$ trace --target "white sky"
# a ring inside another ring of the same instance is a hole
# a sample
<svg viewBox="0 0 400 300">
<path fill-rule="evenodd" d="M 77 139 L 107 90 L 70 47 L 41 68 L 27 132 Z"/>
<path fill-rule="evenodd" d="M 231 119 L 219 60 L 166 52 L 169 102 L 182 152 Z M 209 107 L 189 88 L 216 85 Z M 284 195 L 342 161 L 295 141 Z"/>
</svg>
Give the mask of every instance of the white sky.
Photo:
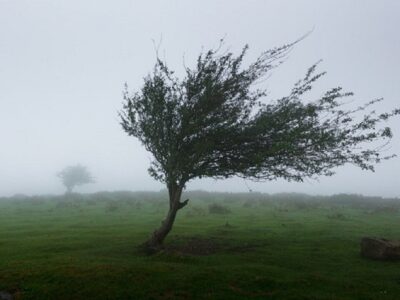
<svg viewBox="0 0 400 300">
<path fill-rule="evenodd" d="M 294 82 L 301 77 L 309 66 L 322 58 L 320 69 L 328 71 L 328 75 L 315 87 L 317 91 L 340 85 L 356 94 L 356 104 L 380 97 L 386 98 L 379 108 L 385 111 L 400 105 L 400 33 L 400 1 L 365 0 L 321 1 L 234 1 L 230 0 L 176 1 L 25 0 L 0 0 L 0 195 L 54 193 L 62 193 L 64 189 L 55 174 L 66 165 L 79 163 L 87 165 L 97 179 L 97 183 L 79 189 L 83 192 L 102 190 L 157 190 L 164 187 L 147 174 L 150 156 L 138 142 L 124 133 L 118 123 L 117 111 L 121 108 L 123 83 L 127 82 L 132 91 L 141 87 L 143 77 L 152 69 L 155 59 L 152 39 L 158 41 L 162 35 L 161 49 L 170 67 L 182 72 L 183 56 L 187 65 L 191 65 L 201 49 L 216 46 L 220 38 L 225 36 L 227 47 L 238 52 L 246 42 L 250 45 L 249 62 L 263 50 L 292 41 L 314 28 L 313 33 L 296 47 L 287 63 L 274 73 L 273 77 L 266 83 L 273 97 L 283 96 Z M 302 183 L 289 183 L 282 181 L 260 183 L 246 182 L 254 190 L 268 192 L 303 192 L 315 194 L 360 193 L 369 195 L 400 196 L 400 157 L 377 166 L 375 173 L 364 172 L 352 166 L 339 168 L 336 176 Z M 199 180 L 188 183 L 188 188 L 223 191 L 248 191 L 245 182 L 240 178 L 221 181 Z M 389 123 L 395 133 L 390 151 L 400 155 L 400 118 Z"/>
</svg>

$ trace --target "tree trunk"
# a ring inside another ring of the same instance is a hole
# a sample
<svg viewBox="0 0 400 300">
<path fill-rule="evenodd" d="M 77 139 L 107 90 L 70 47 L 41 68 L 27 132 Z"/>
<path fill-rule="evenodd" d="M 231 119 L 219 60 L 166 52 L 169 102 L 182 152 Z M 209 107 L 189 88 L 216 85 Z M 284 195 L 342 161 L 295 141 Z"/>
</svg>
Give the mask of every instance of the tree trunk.
<svg viewBox="0 0 400 300">
<path fill-rule="evenodd" d="M 66 190 L 65 194 L 68 195 L 72 194 L 73 188 L 73 186 L 66 186 L 67 190 Z"/>
<path fill-rule="evenodd" d="M 159 228 L 153 232 L 151 236 L 143 245 L 144 250 L 149 254 L 157 252 L 163 248 L 163 242 L 166 237 L 171 230 L 177 214 L 178 210 L 184 207 L 188 203 L 189 199 L 182 202 L 180 202 L 182 192 L 183 188 L 175 184 L 168 185 L 169 197 L 169 209 L 166 217 Z"/>
</svg>

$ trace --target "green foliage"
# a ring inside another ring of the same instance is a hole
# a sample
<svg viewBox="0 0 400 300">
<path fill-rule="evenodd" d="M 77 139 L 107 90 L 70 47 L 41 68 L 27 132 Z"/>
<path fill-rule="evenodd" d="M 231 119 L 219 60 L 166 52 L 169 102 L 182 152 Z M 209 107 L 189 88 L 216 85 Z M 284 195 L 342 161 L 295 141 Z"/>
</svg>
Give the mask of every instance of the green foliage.
<svg viewBox="0 0 400 300">
<path fill-rule="evenodd" d="M 383 99 L 376 99 L 354 109 L 346 108 L 345 99 L 353 95 L 339 87 L 330 89 L 314 100 L 308 98 L 314 83 L 326 73 L 316 73 L 317 64 L 308 69 L 304 78 L 297 82 L 287 96 L 266 102 L 267 91 L 256 88 L 256 84 L 269 75 L 271 70 L 280 65 L 288 53 L 297 42 L 263 52 L 256 61 L 247 66 L 242 66 L 247 50 L 246 45 L 238 56 L 228 51 L 210 50 L 199 55 L 195 68 L 185 68 L 185 76 L 181 79 L 176 77 L 164 62 L 158 59 L 152 74 L 146 77 L 142 89 L 131 95 L 126 89 L 124 95 L 124 105 L 120 114 L 122 127 L 130 135 L 138 138 L 154 157 L 149 172 L 157 180 L 183 187 L 190 179 L 203 177 L 226 178 L 236 175 L 257 180 L 270 180 L 278 178 L 300 181 L 307 177 L 334 174 L 332 168 L 350 163 L 367 170 L 373 170 L 374 164 L 394 156 L 381 154 L 381 148 L 392 136 L 391 128 L 380 125 L 385 121 L 400 113 L 400 109 L 378 114 L 371 108 Z"/>
</svg>

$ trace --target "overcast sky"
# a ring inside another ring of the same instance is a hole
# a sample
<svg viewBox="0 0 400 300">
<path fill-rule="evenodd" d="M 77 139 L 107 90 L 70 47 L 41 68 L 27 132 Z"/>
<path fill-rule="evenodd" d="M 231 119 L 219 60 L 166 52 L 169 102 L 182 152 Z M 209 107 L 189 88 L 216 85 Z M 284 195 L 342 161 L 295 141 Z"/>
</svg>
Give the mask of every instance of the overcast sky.
<svg viewBox="0 0 400 300">
<path fill-rule="evenodd" d="M 226 0 L 178 1 L 24 0 L 0 0 L 0 195 L 58 193 L 65 191 L 55 174 L 65 166 L 78 163 L 86 165 L 97 179 L 97 183 L 78 189 L 83 192 L 103 190 L 160 190 L 164 185 L 153 180 L 146 171 L 151 157 L 135 139 L 126 135 L 119 126 L 117 112 L 121 107 L 123 86 L 126 81 L 132 91 L 139 88 L 156 60 L 152 39 L 159 41 L 162 36 L 161 53 L 171 67 L 182 73 L 184 56 L 186 65 L 191 66 L 202 48 L 215 47 L 221 37 L 225 37 L 227 46 L 233 51 L 238 51 L 247 43 L 251 46 L 247 61 L 251 61 L 263 50 L 292 41 L 313 29 L 312 34 L 295 47 L 288 61 L 265 83 L 271 93 L 271 98 L 285 95 L 292 84 L 304 74 L 307 68 L 318 60 L 323 59 L 320 69 L 329 72 L 316 87 L 316 92 L 339 85 L 355 93 L 354 101 L 358 104 L 380 97 L 386 98 L 377 110 L 383 111 L 400 106 L 400 0 L 291 1 L 238 1 Z M 256 191 L 269 192 L 304 192 L 313 194 L 356 193 L 369 195 L 400 196 L 400 157 L 377 166 L 375 173 L 361 171 L 352 166 L 340 167 L 335 176 L 302 183 L 288 183 L 284 181 L 257 183 L 240 179 L 219 180 L 197 180 L 189 183 L 187 188 L 222 191 L 247 191 L 247 186 Z M 393 128 L 394 136 L 389 152 L 400 154 L 400 117 L 388 124 Z"/>
</svg>

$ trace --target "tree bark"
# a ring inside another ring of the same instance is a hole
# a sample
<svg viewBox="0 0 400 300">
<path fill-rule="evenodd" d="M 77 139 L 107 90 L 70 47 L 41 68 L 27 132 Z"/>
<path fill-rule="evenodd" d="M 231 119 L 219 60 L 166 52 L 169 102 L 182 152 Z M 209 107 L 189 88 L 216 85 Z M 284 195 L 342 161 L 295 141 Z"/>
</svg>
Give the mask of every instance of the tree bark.
<svg viewBox="0 0 400 300">
<path fill-rule="evenodd" d="M 152 233 L 151 237 L 143 244 L 144 249 L 146 253 L 151 254 L 157 252 L 163 248 L 163 243 L 166 237 L 171 230 L 173 225 L 178 211 L 188 204 L 189 198 L 182 202 L 180 201 L 183 188 L 176 184 L 172 184 L 168 186 L 169 196 L 169 209 L 166 218 L 162 222 L 160 227 Z"/>
</svg>

